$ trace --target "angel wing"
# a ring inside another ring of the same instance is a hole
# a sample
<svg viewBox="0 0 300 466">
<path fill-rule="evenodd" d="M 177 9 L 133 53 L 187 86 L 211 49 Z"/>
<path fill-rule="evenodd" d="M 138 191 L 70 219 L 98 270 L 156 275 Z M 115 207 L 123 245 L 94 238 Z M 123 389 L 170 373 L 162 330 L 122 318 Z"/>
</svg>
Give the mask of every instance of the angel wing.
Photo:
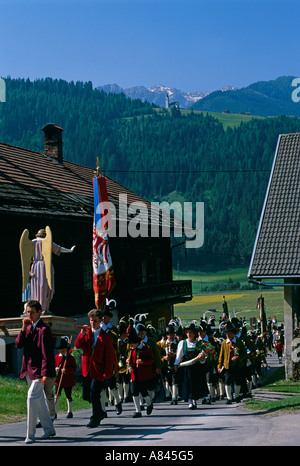
<svg viewBox="0 0 300 466">
<path fill-rule="evenodd" d="M 50 289 L 53 290 L 52 266 L 52 234 L 49 226 L 45 227 L 46 233 L 46 237 L 43 239 L 42 244 L 42 253 L 45 266 L 46 276 L 47 281 Z"/>
<path fill-rule="evenodd" d="M 34 256 L 34 246 L 33 242 L 29 238 L 29 230 L 25 229 L 22 234 L 20 239 L 19 246 L 21 259 L 22 273 L 22 293 L 24 292 L 28 283 L 32 257 Z"/>
</svg>

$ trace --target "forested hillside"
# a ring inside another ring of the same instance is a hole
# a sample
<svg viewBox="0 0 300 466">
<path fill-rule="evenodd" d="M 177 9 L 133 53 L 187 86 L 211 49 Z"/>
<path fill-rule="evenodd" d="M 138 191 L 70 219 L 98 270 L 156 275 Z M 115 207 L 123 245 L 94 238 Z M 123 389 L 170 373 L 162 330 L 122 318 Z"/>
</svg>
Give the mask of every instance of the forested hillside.
<svg viewBox="0 0 300 466">
<path fill-rule="evenodd" d="M 244 88 L 225 92 L 219 91 L 213 92 L 197 102 L 193 105 L 194 110 L 218 112 L 228 111 L 231 113 L 243 113 L 248 112 L 253 115 L 268 116 L 290 115 L 300 117 L 300 105 L 292 100 L 292 94 L 295 89 L 292 85 L 295 76 L 283 76 L 274 80 L 268 81 L 262 81 L 254 83 Z"/>
<path fill-rule="evenodd" d="M 41 128 L 51 122 L 63 127 L 64 158 L 79 164 L 95 167 L 96 156 L 100 156 L 102 169 L 107 175 L 151 201 L 173 200 L 205 202 L 205 244 L 199 251 L 185 251 L 183 246 L 174 249 L 175 259 L 180 261 L 181 268 L 194 266 L 202 268 L 211 265 L 248 265 L 252 250 L 259 219 L 279 134 L 300 131 L 300 119 L 283 116 L 269 119 L 256 119 L 225 131 L 222 124 L 211 116 L 195 112 L 184 116 L 176 108 L 171 111 L 159 110 L 149 104 L 127 98 L 122 94 L 106 94 L 93 89 L 91 83 L 70 83 L 49 78 L 37 81 L 6 79 L 7 91 L 7 102 L 0 105 L 0 141 L 43 152 L 43 135 Z"/>
</svg>

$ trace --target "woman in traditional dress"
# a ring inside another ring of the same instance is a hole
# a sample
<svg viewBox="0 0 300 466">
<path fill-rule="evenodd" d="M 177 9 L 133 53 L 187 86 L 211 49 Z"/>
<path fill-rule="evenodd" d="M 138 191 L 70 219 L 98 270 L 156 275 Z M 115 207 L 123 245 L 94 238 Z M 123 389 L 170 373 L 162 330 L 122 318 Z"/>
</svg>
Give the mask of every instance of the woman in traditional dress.
<svg viewBox="0 0 300 466">
<path fill-rule="evenodd" d="M 197 399 L 205 397 L 208 393 L 205 371 L 200 367 L 205 361 L 205 353 L 197 347 L 197 339 L 198 333 L 194 323 L 191 323 L 185 330 L 187 338 L 179 342 L 174 365 L 174 370 L 177 371 L 180 366 L 180 363 L 191 360 L 197 357 L 199 358 L 199 363 L 183 366 L 179 369 L 184 371 L 183 379 L 184 383 L 183 392 L 184 398 L 188 400 L 188 409 L 197 409 Z"/>
</svg>

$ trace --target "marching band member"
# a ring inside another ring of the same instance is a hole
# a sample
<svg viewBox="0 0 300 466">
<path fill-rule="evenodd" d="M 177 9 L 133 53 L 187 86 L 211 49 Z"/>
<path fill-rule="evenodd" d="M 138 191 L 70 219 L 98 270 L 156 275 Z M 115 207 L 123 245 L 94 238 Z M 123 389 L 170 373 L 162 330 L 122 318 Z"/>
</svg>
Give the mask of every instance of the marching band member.
<svg viewBox="0 0 300 466">
<path fill-rule="evenodd" d="M 178 372 L 174 372 L 174 364 L 176 356 L 177 348 L 177 341 L 175 337 L 175 328 L 171 325 L 166 326 L 166 331 L 167 339 L 160 345 L 162 352 L 162 372 L 163 378 L 165 385 L 166 393 L 171 395 L 171 404 L 175 406 L 178 402 Z"/>
<path fill-rule="evenodd" d="M 234 382 L 235 396 L 235 400 L 236 402 L 240 401 L 239 395 L 240 395 L 241 384 L 243 379 L 243 369 L 244 361 L 247 356 L 246 349 L 242 341 L 236 337 L 236 329 L 230 321 L 225 325 L 226 339 L 222 342 L 218 364 L 218 370 L 221 374 L 224 370 L 225 384 L 225 390 L 227 398 L 227 404 L 232 404 L 232 385 Z"/>
<path fill-rule="evenodd" d="M 129 348 L 127 326 L 124 322 L 120 322 L 119 327 L 119 337 L 117 343 L 117 355 L 119 370 L 117 376 L 117 385 L 121 402 L 122 400 L 126 403 L 130 401 L 131 398 L 130 393 L 130 374 L 126 370 L 126 360 L 128 356 Z"/>
<path fill-rule="evenodd" d="M 240 321 L 235 317 L 231 319 L 232 324 L 236 327 L 236 338 L 240 338 L 246 348 L 247 356 L 244 362 L 244 377 L 243 377 L 241 390 L 244 397 L 252 397 L 251 391 L 252 387 L 252 381 L 253 365 L 255 357 L 255 347 L 253 343 L 248 336 L 246 331 L 246 327 L 244 325 L 240 330 Z"/>
<path fill-rule="evenodd" d="M 88 428 L 98 427 L 101 421 L 105 416 L 101 403 L 101 393 L 105 391 L 109 384 L 116 362 L 116 356 L 113 345 L 113 341 L 111 335 L 102 330 L 101 325 L 102 312 L 96 308 L 87 313 L 90 321 L 90 326 L 84 325 L 75 342 L 75 347 L 79 349 L 83 348 L 82 365 L 82 374 L 84 378 L 84 393 L 83 398 L 92 403 L 92 414 L 90 421 L 87 425 Z"/>
<path fill-rule="evenodd" d="M 153 402 L 155 395 L 155 391 L 156 377 L 160 374 L 162 365 L 161 361 L 161 357 L 159 349 L 155 339 L 147 335 L 147 330 L 144 324 L 138 323 L 135 328 L 138 335 L 142 342 L 148 346 L 154 357 L 153 366 L 152 365 L 153 373 L 153 377 L 152 381 L 149 385 L 148 389 L 150 396 Z"/>
<path fill-rule="evenodd" d="M 206 360 L 204 367 L 205 368 L 207 387 L 208 385 L 208 396 L 203 398 L 203 404 L 208 403 L 206 404 L 211 404 L 212 401 L 215 401 L 215 393 L 217 382 L 217 363 L 214 357 L 213 359 Z M 205 344 L 213 344 L 216 350 L 216 356 L 217 354 L 217 346 L 212 338 L 208 338 L 211 333 L 210 327 L 205 321 L 201 321 L 198 330 L 199 338 L 197 339 Z"/>
<path fill-rule="evenodd" d="M 55 403 L 56 415 L 58 410 L 59 398 L 63 388 L 67 399 L 68 412 L 66 418 L 72 418 L 73 416 L 72 407 L 73 403 L 72 396 L 72 389 L 75 384 L 75 374 L 77 367 L 76 360 L 69 351 L 70 347 L 68 337 L 61 337 L 60 341 L 57 347 L 60 353 L 55 356 L 55 368 L 56 372 L 55 389 Z"/>
<path fill-rule="evenodd" d="M 150 415 L 153 409 L 153 404 L 148 392 L 149 383 L 151 383 L 154 377 L 152 368 L 154 361 L 154 357 L 151 351 L 146 344 L 142 342 L 140 336 L 139 338 L 134 328 L 132 328 L 129 335 L 128 339 L 130 347 L 130 353 L 126 361 L 131 378 L 133 399 L 136 412 L 134 413 L 133 418 L 141 417 L 140 394 L 144 400 L 145 399 L 147 406 L 147 414 Z"/>
<path fill-rule="evenodd" d="M 112 311 L 116 309 L 116 301 L 114 300 L 106 301 L 102 315 L 100 326 L 103 331 L 111 335 L 113 342 L 113 347 L 116 354 L 117 352 L 118 330 L 109 322 L 113 316 L 113 312 Z M 117 386 L 117 378 L 118 368 L 117 364 L 114 368 L 112 376 L 110 380 L 108 388 L 109 394 L 111 398 L 115 400 L 115 406 L 117 415 L 120 415 L 122 412 L 122 404 Z M 102 405 L 102 410 L 106 412 L 105 404 L 106 402 L 106 392 L 102 392 L 102 397 L 101 401 Z"/>
</svg>

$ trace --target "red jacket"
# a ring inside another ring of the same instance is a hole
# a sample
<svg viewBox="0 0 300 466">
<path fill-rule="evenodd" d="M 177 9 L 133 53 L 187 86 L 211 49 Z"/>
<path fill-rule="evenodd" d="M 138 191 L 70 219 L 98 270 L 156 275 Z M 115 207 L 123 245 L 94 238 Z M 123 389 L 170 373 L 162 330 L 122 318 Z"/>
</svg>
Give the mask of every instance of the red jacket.
<svg viewBox="0 0 300 466">
<path fill-rule="evenodd" d="M 20 378 L 23 379 L 28 372 L 29 379 L 33 380 L 41 378 L 45 376 L 50 377 L 55 377 L 54 347 L 50 327 L 47 325 L 40 319 L 37 324 L 33 334 L 31 334 L 32 325 L 29 325 L 23 333 L 22 329 L 14 342 L 17 349 L 24 348 Z"/>
<path fill-rule="evenodd" d="M 132 351 L 130 361 L 130 366 L 132 367 L 131 378 L 132 381 L 141 381 L 150 380 L 154 377 L 153 373 L 152 366 L 155 360 L 153 354 L 147 346 L 144 343 L 142 349 L 137 348 Z M 140 358 L 144 363 L 138 365 L 138 368 L 135 361 Z"/>
<path fill-rule="evenodd" d="M 62 376 L 61 369 L 59 372 L 55 381 L 55 386 L 60 384 L 60 388 L 73 387 L 75 384 L 75 374 L 77 366 L 75 358 L 69 353 L 63 356 L 58 353 L 55 357 L 55 366 L 65 370 Z M 67 355 L 67 360 L 66 358 Z"/>
<path fill-rule="evenodd" d="M 82 348 L 83 352 L 81 367 L 82 373 L 85 378 L 88 374 L 92 378 L 101 381 L 111 378 L 116 361 L 116 356 L 111 335 L 101 330 L 95 346 L 94 351 L 92 351 L 92 330 L 88 330 L 86 334 L 79 333 L 74 346 L 79 349 Z"/>
</svg>

